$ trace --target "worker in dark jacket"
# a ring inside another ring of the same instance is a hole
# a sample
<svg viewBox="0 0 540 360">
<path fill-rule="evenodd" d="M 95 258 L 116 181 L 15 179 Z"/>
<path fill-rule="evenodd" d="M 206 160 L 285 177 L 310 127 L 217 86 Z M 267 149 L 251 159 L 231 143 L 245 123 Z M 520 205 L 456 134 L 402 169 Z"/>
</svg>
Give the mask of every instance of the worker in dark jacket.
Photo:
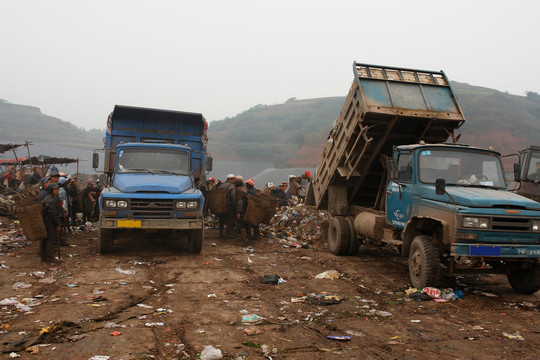
<svg viewBox="0 0 540 360">
<path fill-rule="evenodd" d="M 288 183 L 286 182 L 282 182 L 278 188 L 276 188 L 272 189 L 271 194 L 279 199 L 279 206 L 287 206 L 291 201 L 291 196 L 289 192 L 286 192 L 287 186 L 288 188 Z"/>
<path fill-rule="evenodd" d="M 218 188 L 222 189 L 226 189 L 227 205 L 227 214 L 225 219 L 226 229 L 226 237 L 230 237 L 234 234 L 236 222 L 236 215 L 237 203 L 236 188 L 235 183 L 236 177 L 233 173 L 232 174 L 227 175 L 227 181 Z M 220 216 L 220 236 L 223 236 L 223 230 L 222 219 Z"/>
<path fill-rule="evenodd" d="M 41 261 L 49 262 L 53 260 L 53 249 L 59 238 L 62 224 L 62 212 L 60 203 L 58 197 L 59 191 L 59 187 L 57 183 L 51 182 L 47 188 L 47 194 L 43 201 L 43 211 L 42 209 L 43 218 L 47 232 L 47 237 L 42 241 L 41 252 Z"/>
</svg>

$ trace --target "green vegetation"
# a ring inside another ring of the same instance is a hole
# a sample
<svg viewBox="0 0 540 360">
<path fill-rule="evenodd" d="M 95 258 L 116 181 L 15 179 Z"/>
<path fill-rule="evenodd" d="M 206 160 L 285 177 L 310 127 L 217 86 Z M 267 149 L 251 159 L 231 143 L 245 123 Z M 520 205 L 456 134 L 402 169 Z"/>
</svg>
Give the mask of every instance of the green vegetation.
<svg viewBox="0 0 540 360">
<path fill-rule="evenodd" d="M 282 104 L 270 105 L 257 105 L 234 117 L 211 122 L 209 126 L 209 150 L 216 160 L 236 160 L 273 162 L 276 168 L 286 167 L 295 160 L 296 166 L 315 165 L 313 161 L 320 158 L 316 145 L 323 146 L 345 100 L 345 96 L 302 100 L 291 98 Z M 492 146 L 503 154 L 514 153 L 529 144 L 539 145 L 540 94 L 528 91 L 525 96 L 517 96 L 491 89 L 453 82 L 452 85 L 467 120 L 464 126 L 457 132 L 463 134 L 459 142 L 482 147 Z M 48 143 L 86 149 L 95 149 L 103 146 L 104 129 L 84 130 L 62 120 L 42 114 L 38 108 L 29 106 L 16 105 L 0 99 L 0 125 L 2 129 L 1 140 L 9 142 L 21 142 L 28 140 L 37 143 Z M 303 153 L 295 154 L 303 146 Z M 311 159 L 304 162 L 307 155 Z M 349 90 L 343 89 L 344 95 Z"/>
<path fill-rule="evenodd" d="M 288 162 L 294 159 L 301 159 L 304 155 L 294 154 L 302 145 L 324 144 L 346 97 L 325 98 L 302 100 L 291 98 L 284 103 L 270 106 L 260 104 L 232 118 L 211 122 L 209 128 L 209 149 L 216 159 L 226 159 L 266 161 L 271 160 L 276 168 L 286 167 Z M 524 96 L 517 96 L 491 89 L 453 82 L 452 85 L 466 118 L 466 124 L 457 132 L 463 134 L 459 142 L 482 147 L 492 146 L 503 154 L 513 153 L 522 148 L 527 144 L 538 144 L 540 109 L 540 95 L 531 91 Z"/>
</svg>

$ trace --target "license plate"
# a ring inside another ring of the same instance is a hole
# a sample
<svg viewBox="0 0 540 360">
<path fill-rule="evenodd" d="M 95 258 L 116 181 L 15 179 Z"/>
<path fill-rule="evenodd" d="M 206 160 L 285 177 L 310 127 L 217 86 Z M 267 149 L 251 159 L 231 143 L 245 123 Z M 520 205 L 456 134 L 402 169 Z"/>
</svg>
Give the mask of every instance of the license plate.
<svg viewBox="0 0 540 360">
<path fill-rule="evenodd" d="M 471 246 L 470 249 L 470 255 L 473 256 L 501 256 L 501 247 L 497 246 Z"/>
<path fill-rule="evenodd" d="M 141 228 L 141 221 L 139 220 L 118 220 L 117 222 L 117 226 L 120 227 Z"/>
</svg>

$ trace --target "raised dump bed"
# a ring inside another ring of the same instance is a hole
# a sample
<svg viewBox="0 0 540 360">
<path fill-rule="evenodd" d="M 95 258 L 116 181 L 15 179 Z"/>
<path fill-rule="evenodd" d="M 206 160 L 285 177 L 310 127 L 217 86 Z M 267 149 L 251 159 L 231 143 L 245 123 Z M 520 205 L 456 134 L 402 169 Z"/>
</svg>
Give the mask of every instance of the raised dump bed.
<svg viewBox="0 0 540 360">
<path fill-rule="evenodd" d="M 379 209 L 384 205 L 384 183 L 386 157 L 391 156 L 394 146 L 417 143 L 422 140 L 428 143 L 438 143 L 446 141 L 464 122 L 465 118 L 452 90 L 448 79 L 442 70 L 438 72 L 362 64 L 354 62 L 353 66 L 354 80 L 345 102 L 332 130 L 333 142 L 327 144 L 317 170 L 317 174 L 312 184 L 315 205 L 320 209 L 328 209 L 328 191 L 332 185 L 347 187 L 347 204 Z M 346 212 L 330 206 L 331 212 Z"/>
</svg>

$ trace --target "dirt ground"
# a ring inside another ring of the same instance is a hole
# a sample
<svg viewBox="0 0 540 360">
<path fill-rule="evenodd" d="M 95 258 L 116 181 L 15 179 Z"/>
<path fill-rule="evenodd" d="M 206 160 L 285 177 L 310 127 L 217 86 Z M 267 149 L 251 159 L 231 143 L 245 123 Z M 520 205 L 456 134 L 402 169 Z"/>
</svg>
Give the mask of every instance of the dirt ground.
<svg viewBox="0 0 540 360">
<path fill-rule="evenodd" d="M 0 326 L 0 359 L 51 359 L 104 359 L 198 359 L 205 346 L 210 345 L 220 350 L 225 359 L 536 359 L 540 348 L 540 294 L 522 295 L 514 293 L 503 275 L 461 277 L 448 280 L 450 286 L 463 289 L 465 299 L 441 303 L 411 300 L 404 292 L 410 285 L 406 263 L 390 248 L 363 247 L 357 256 L 336 257 L 328 252 L 321 241 L 307 248 L 294 248 L 267 238 L 252 242 L 246 247 L 237 239 L 219 240 L 217 230 L 206 229 L 202 254 L 191 254 L 183 247 L 152 235 L 125 237 L 115 242 L 113 254 L 107 255 L 97 254 L 97 231 L 82 231 L 71 236 L 68 247 L 61 247 L 62 262 L 50 264 L 40 263 L 37 242 L 14 251 L 3 249 L 0 255 Z M 259 283 L 265 274 L 276 274 L 286 281 L 276 285 Z M 315 279 L 315 275 L 333 268 L 342 275 L 337 279 Z M 326 336 L 350 336 L 348 341 L 330 339 Z M 2 222 L 6 227 L 10 220 L 3 217 Z M 250 319 L 255 324 L 242 324 Z"/>
</svg>

